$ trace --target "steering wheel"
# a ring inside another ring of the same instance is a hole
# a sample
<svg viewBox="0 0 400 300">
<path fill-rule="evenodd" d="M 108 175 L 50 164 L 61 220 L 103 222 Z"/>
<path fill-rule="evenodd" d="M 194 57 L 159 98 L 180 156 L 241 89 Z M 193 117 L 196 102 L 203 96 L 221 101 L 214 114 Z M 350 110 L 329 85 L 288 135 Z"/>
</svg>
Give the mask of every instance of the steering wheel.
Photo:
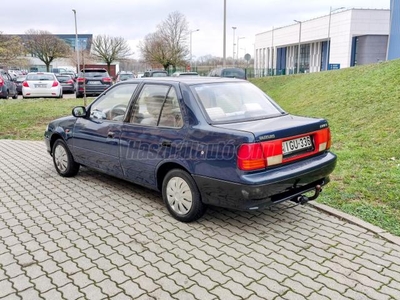
<svg viewBox="0 0 400 300">
<path fill-rule="evenodd" d="M 114 120 L 116 117 L 125 115 L 126 110 L 127 106 L 128 105 L 122 104 L 116 104 L 111 108 L 109 113 L 110 115 L 110 120 Z"/>
</svg>

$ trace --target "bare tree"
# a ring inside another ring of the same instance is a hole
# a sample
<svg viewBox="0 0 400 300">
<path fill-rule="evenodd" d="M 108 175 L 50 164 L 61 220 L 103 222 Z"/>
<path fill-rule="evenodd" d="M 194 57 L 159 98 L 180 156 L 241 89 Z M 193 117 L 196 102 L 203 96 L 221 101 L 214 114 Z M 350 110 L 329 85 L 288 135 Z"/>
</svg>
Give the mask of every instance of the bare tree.
<svg viewBox="0 0 400 300">
<path fill-rule="evenodd" d="M 126 59 L 133 54 L 127 42 L 124 38 L 120 37 L 113 37 L 105 35 L 97 35 L 92 41 L 92 55 L 97 58 L 103 61 L 107 64 L 108 72 L 110 72 L 110 67 L 111 63 L 118 60 L 122 60 Z"/>
<path fill-rule="evenodd" d="M 0 66 L 6 66 L 19 65 L 20 61 L 19 56 L 23 55 L 24 51 L 23 45 L 21 39 L 17 36 L 7 35 L 3 35 L 1 31 L 0 34 Z"/>
<path fill-rule="evenodd" d="M 47 31 L 30 29 L 26 33 L 25 47 L 27 51 L 39 58 L 46 66 L 47 71 L 50 71 L 50 64 L 57 58 L 68 57 L 71 50 L 67 43 L 62 40 L 54 35 Z"/>
<path fill-rule="evenodd" d="M 168 54 L 166 41 L 160 36 L 159 32 L 157 32 L 146 35 L 144 40 L 139 46 L 146 62 L 154 66 L 161 64 L 165 70 L 172 64 L 172 62 Z"/>
<path fill-rule="evenodd" d="M 187 41 L 189 32 L 188 27 L 188 23 L 185 16 L 179 12 L 176 11 L 169 14 L 166 20 L 160 23 L 157 27 L 157 31 L 146 36 L 144 40 L 140 43 L 139 47 L 145 60 L 146 61 L 151 64 L 161 64 L 166 69 L 170 66 L 174 67 L 179 66 L 186 65 L 189 52 Z"/>
</svg>

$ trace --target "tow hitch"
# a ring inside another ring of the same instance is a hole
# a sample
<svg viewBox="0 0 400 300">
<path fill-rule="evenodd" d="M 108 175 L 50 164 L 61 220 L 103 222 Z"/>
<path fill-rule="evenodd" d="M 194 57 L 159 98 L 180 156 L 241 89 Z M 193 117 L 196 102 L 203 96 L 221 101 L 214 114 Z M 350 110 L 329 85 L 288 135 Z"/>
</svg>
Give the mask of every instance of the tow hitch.
<svg viewBox="0 0 400 300">
<path fill-rule="evenodd" d="M 304 196 L 306 195 L 301 195 L 296 198 L 291 199 L 291 201 L 296 202 L 294 203 L 302 204 L 302 205 L 307 203 L 308 201 L 315 200 L 319 195 L 322 190 L 321 186 L 320 185 L 316 185 L 315 188 L 315 194 L 310 197 Z"/>
</svg>

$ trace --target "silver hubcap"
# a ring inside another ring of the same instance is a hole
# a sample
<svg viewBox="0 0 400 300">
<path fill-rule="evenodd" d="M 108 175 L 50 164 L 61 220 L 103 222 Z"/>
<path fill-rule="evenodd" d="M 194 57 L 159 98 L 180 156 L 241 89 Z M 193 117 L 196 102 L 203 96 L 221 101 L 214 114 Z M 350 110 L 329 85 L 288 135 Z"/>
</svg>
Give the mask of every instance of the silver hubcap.
<svg viewBox="0 0 400 300">
<path fill-rule="evenodd" d="M 190 210 L 193 204 L 192 199 L 192 193 L 189 186 L 187 182 L 180 177 L 173 177 L 168 181 L 166 189 L 167 198 L 169 205 L 177 214 L 182 215 L 186 215 Z"/>
<path fill-rule="evenodd" d="M 53 155 L 54 155 L 56 167 L 62 172 L 65 172 L 68 166 L 68 158 L 66 150 L 61 146 L 60 145 L 56 147 Z"/>
</svg>

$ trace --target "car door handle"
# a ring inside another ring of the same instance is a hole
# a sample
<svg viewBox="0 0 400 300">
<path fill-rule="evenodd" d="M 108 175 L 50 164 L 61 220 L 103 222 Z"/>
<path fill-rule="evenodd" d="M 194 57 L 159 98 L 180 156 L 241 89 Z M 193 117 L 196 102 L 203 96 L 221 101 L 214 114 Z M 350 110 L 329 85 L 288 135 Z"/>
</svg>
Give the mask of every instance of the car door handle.
<svg viewBox="0 0 400 300">
<path fill-rule="evenodd" d="M 161 146 L 166 147 L 171 147 L 171 141 L 167 141 L 165 140 L 161 142 Z"/>
<path fill-rule="evenodd" d="M 108 138 L 114 138 L 115 134 L 114 132 L 110 131 L 109 131 L 107 135 Z"/>
</svg>

